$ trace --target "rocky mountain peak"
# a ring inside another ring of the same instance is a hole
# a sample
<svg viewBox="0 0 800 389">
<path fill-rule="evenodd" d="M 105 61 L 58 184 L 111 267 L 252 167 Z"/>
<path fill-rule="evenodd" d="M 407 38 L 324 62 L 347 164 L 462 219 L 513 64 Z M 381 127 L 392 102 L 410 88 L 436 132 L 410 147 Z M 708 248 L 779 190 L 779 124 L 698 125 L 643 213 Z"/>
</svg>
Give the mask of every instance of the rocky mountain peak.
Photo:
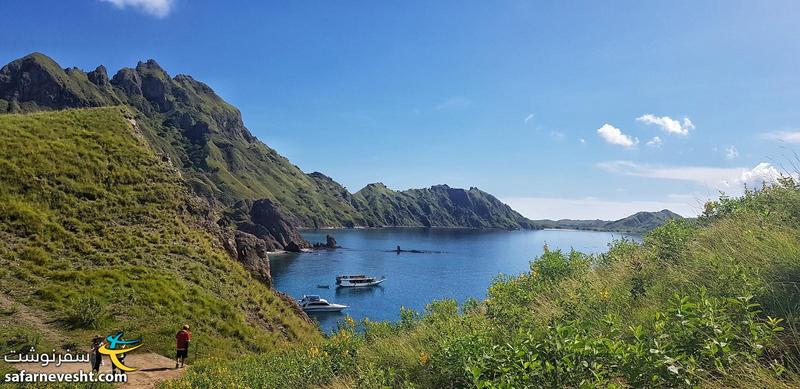
<svg viewBox="0 0 800 389">
<path fill-rule="evenodd" d="M 108 74 L 106 69 L 103 65 L 99 65 L 96 69 L 88 73 L 87 74 L 88 79 L 94 84 L 99 87 L 104 88 L 110 86 L 110 82 Z"/>
</svg>

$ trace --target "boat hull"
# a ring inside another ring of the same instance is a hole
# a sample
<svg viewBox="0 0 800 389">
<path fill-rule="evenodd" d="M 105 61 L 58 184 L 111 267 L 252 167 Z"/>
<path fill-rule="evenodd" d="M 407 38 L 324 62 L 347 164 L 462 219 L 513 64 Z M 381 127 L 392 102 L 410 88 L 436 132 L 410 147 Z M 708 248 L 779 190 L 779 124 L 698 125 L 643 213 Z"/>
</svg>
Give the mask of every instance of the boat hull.
<svg viewBox="0 0 800 389">
<path fill-rule="evenodd" d="M 372 282 L 366 283 L 350 283 L 350 282 L 346 280 L 342 280 L 340 284 L 337 284 L 337 288 L 348 288 L 369 287 L 378 285 L 384 281 L 386 280 L 384 279 L 379 279 L 381 280 L 376 280 Z"/>
<path fill-rule="evenodd" d="M 308 313 L 319 312 L 339 312 L 348 307 L 346 306 L 341 305 L 343 306 L 335 306 L 321 307 L 307 308 L 303 308 L 303 311 Z"/>
</svg>

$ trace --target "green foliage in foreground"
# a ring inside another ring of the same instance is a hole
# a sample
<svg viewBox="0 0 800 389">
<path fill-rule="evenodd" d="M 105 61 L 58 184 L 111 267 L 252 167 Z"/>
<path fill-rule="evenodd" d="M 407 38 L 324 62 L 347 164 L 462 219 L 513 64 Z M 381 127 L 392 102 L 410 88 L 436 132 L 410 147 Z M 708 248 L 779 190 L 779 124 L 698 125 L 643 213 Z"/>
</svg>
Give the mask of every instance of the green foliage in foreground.
<svg viewBox="0 0 800 389">
<path fill-rule="evenodd" d="M 85 349 L 91 336 L 122 329 L 130 336 L 143 336 L 145 349 L 165 353 L 172 349 L 176 330 L 184 321 L 191 324 L 196 334 L 194 356 L 223 355 L 270 350 L 290 343 L 319 338 L 315 329 L 292 313 L 291 309 L 269 289 L 253 279 L 236 261 L 229 258 L 200 225 L 203 221 L 188 208 L 203 206 L 185 190 L 178 172 L 155 155 L 128 121 L 133 116 L 127 109 L 117 107 L 18 115 L 0 115 L 0 228 L 0 303 L 11 306 L 0 311 L 0 353 L 32 347 Z"/>
<path fill-rule="evenodd" d="M 423 314 L 403 310 L 398 323 L 347 322 L 320 347 L 251 356 L 231 361 L 210 360 L 193 367 L 185 378 L 164 385 L 168 387 L 214 387 L 221 382 L 240 387 L 300 388 L 305 387 L 427 388 L 612 387 L 795 387 L 799 386 L 797 338 L 800 267 L 800 190 L 789 180 L 778 186 L 711 204 L 696 225 L 676 220 L 652 232 L 640 243 L 623 240 L 612 243 L 607 252 L 597 256 L 548 250 L 531 263 L 531 271 L 518 276 L 497 278 L 484 302 L 468 301 L 459 309 L 455 301 L 433 302 Z"/>
</svg>

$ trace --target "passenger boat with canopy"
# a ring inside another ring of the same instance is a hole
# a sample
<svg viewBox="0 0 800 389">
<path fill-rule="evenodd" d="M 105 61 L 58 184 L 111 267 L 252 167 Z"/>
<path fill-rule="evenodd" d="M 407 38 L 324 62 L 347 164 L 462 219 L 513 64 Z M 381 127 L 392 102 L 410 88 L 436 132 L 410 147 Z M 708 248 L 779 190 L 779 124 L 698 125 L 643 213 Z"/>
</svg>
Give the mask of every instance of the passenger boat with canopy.
<svg viewBox="0 0 800 389">
<path fill-rule="evenodd" d="M 387 279 L 384 276 L 379 279 L 361 274 L 356 275 L 338 275 L 336 278 L 336 283 L 337 287 L 368 287 L 378 285 Z"/>
</svg>

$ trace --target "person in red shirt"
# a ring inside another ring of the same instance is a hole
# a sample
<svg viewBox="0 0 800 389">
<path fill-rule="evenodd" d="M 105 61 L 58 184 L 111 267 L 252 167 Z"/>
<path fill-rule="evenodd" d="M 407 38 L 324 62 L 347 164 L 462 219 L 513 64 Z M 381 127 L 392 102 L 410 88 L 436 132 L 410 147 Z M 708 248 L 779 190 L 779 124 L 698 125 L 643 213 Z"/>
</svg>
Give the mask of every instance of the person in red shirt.
<svg viewBox="0 0 800 389">
<path fill-rule="evenodd" d="M 177 332 L 176 337 L 176 370 L 180 365 L 181 369 L 184 365 L 185 360 L 188 356 L 188 350 L 189 344 L 191 340 L 191 333 L 189 330 L 189 324 L 184 324 L 181 330 Z"/>
</svg>

